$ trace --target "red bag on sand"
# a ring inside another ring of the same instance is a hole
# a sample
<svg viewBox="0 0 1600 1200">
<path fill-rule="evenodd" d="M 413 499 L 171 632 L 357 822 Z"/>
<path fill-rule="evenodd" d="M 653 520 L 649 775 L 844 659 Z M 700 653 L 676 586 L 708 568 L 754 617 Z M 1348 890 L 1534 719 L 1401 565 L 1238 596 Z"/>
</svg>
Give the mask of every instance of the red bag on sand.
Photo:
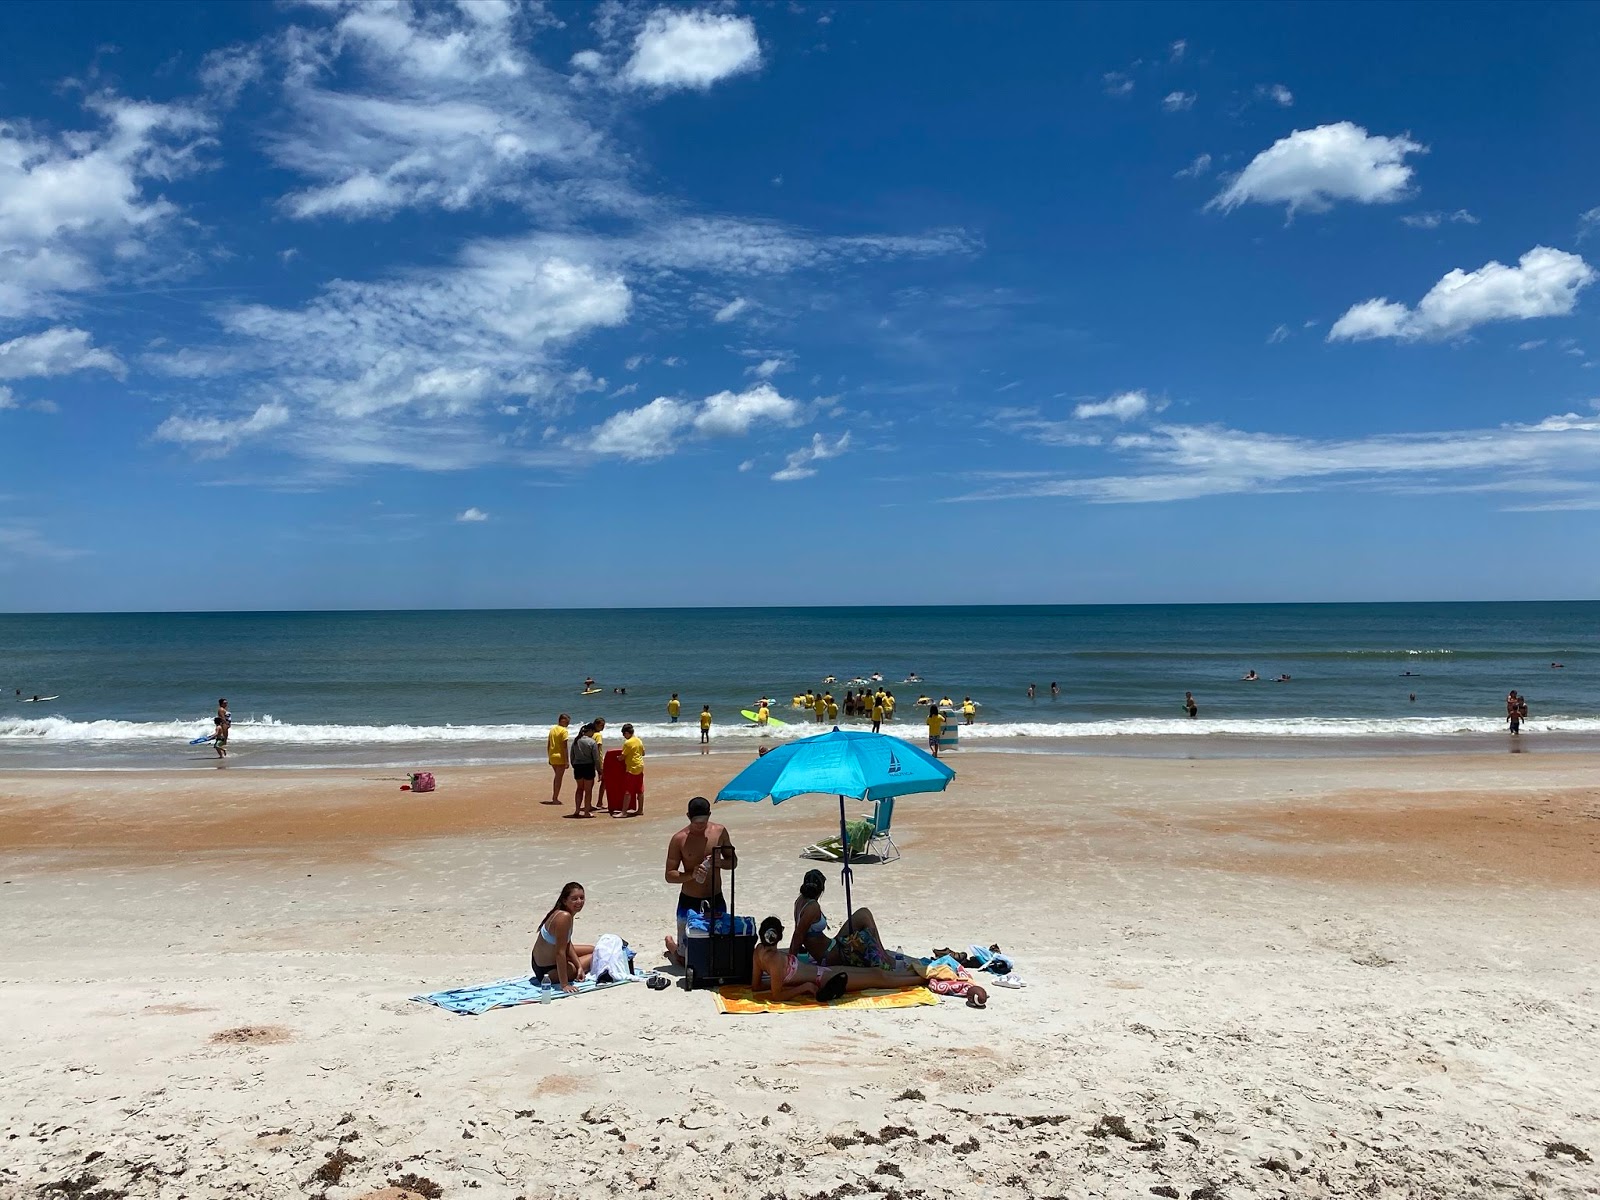
<svg viewBox="0 0 1600 1200">
<path fill-rule="evenodd" d="M 434 791 L 436 786 L 434 775 L 430 772 L 417 772 L 410 775 L 412 791 L 417 793 Z"/>
</svg>

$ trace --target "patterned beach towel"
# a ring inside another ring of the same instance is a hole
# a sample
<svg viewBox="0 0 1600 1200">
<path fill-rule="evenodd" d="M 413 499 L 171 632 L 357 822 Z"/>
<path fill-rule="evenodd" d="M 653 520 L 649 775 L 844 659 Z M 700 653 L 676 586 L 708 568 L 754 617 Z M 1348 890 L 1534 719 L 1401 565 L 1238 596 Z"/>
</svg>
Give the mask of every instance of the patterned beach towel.
<svg viewBox="0 0 1600 1200">
<path fill-rule="evenodd" d="M 541 986 L 525 976 L 495 982 L 412 996 L 412 1000 L 430 1004 L 460 1015 L 479 1015 L 490 1010 L 551 1001 L 568 998 L 568 994 L 555 986 Z M 646 976 L 634 975 L 604 983 L 585 980 L 576 984 L 577 994 L 582 995 L 629 983 L 643 982 Z"/>
<path fill-rule="evenodd" d="M 921 986 L 896 989 L 875 989 L 849 994 L 847 998 L 828 1004 L 820 1004 L 810 999 L 799 999 L 782 1002 L 755 998 L 748 986 L 732 986 L 719 989 L 715 994 L 715 1002 L 719 1013 L 732 1014 L 815 1012 L 828 1010 L 895 1009 L 939 1004 L 939 998 Z"/>
</svg>

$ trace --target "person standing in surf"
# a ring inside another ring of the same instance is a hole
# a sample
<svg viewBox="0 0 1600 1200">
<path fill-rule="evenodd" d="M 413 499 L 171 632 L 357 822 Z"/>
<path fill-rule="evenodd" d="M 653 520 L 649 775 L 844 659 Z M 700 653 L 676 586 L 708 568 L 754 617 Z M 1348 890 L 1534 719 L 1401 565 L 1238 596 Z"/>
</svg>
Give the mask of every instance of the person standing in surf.
<svg viewBox="0 0 1600 1200">
<path fill-rule="evenodd" d="M 1191 691 L 1186 691 L 1184 699 L 1184 708 L 1189 718 L 1193 719 L 1197 717 L 1198 707 Z"/>
<path fill-rule="evenodd" d="M 219 758 L 227 758 L 229 738 L 231 731 L 231 715 L 228 709 L 228 701 L 224 698 L 219 698 L 214 724 L 215 733 L 213 743 Z"/>
<path fill-rule="evenodd" d="M 712 714 L 709 704 L 705 704 L 699 717 L 701 754 L 708 754 L 710 749 L 710 738 L 712 722 Z"/>
</svg>

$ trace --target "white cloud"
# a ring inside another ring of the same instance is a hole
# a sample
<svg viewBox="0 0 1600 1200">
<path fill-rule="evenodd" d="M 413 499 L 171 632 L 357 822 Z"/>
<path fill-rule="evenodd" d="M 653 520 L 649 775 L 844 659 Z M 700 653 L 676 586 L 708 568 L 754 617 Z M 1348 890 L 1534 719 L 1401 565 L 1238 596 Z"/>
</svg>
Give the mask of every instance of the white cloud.
<svg viewBox="0 0 1600 1200">
<path fill-rule="evenodd" d="M 508 201 L 539 209 L 627 210 L 639 202 L 621 182 L 602 135 L 578 112 L 561 76 L 547 70 L 523 50 L 516 20 L 484 20 L 491 10 L 478 5 L 424 7 L 399 4 L 330 6 L 338 18 L 330 29 L 296 27 L 278 44 L 286 62 L 282 95 L 289 111 L 270 136 L 267 149 L 277 164 L 309 180 L 309 185 L 284 197 L 286 210 L 296 218 L 386 216 L 407 208 L 463 209 L 485 202 Z"/>
<path fill-rule="evenodd" d="M 1535 339 L 1521 342 L 1517 347 L 1518 350 L 1525 351 L 1530 351 L 1539 348 L 1546 344 L 1546 339 Z"/>
<path fill-rule="evenodd" d="M 758 363 L 746 368 L 746 373 L 762 379 L 770 379 L 776 374 L 787 369 L 790 365 L 786 359 L 779 357 L 772 357 L 764 359 Z"/>
<path fill-rule="evenodd" d="M 1408 155 L 1424 152 L 1424 147 L 1403 136 L 1389 137 L 1373 135 L 1351 122 L 1343 122 L 1293 132 L 1257 155 L 1211 202 L 1211 206 L 1228 212 L 1244 203 L 1285 204 L 1290 214 L 1302 209 L 1318 213 L 1341 199 L 1367 204 L 1398 202 L 1409 195 L 1413 169 L 1404 161 Z"/>
<path fill-rule="evenodd" d="M 1153 409 L 1150 399 L 1143 391 L 1136 390 L 1117 394 L 1103 401 L 1080 404 L 1075 407 L 1073 414 L 1075 418 L 1081 420 L 1108 417 L 1125 422 L 1145 415 Z"/>
<path fill-rule="evenodd" d="M 641 407 L 616 413 L 597 426 L 580 445 L 595 454 L 644 461 L 667 456 L 676 450 L 680 433 L 693 420 L 693 407 L 687 403 L 666 397 L 658 397 Z"/>
<path fill-rule="evenodd" d="M 569 61 L 571 66 L 578 70 L 595 74 L 600 73 L 604 68 L 604 58 L 599 52 L 591 49 L 580 51 L 572 55 Z"/>
<path fill-rule="evenodd" d="M 1186 55 L 1188 44 L 1186 40 L 1182 39 L 1178 39 L 1171 43 L 1169 49 L 1169 61 L 1173 63 L 1177 63 L 1182 61 Z"/>
<path fill-rule="evenodd" d="M 650 15 L 635 39 L 632 56 L 622 70 L 621 79 L 634 87 L 704 89 L 725 78 L 759 68 L 762 56 L 753 21 L 748 18 L 705 10 L 677 10 L 660 7 Z"/>
<path fill-rule="evenodd" d="M 99 128 L 48 138 L 16 123 L 0 121 L 0 264 L 0 318 L 50 315 L 59 312 L 61 297 L 97 287 L 108 274 L 124 276 L 155 270 L 151 244 L 170 228 L 177 208 L 150 189 L 199 168 L 198 156 L 211 126 L 209 119 L 186 106 L 140 103 L 104 93 L 90 98 L 85 105 L 99 120 Z"/>
<path fill-rule="evenodd" d="M 20 403 L 16 398 L 12 389 L 6 386 L 0 386 L 0 411 L 13 410 L 20 407 Z"/>
<path fill-rule="evenodd" d="M 1580 241 L 1600 229 L 1600 205 L 1580 214 L 1577 237 Z"/>
<path fill-rule="evenodd" d="M 816 469 L 811 464 L 836 457 L 846 452 L 850 443 L 850 435 L 847 431 L 831 442 L 821 433 L 815 433 L 810 444 L 790 453 L 787 457 L 785 466 L 771 476 L 772 481 L 791 482 L 807 478 L 816 474 Z"/>
<path fill-rule="evenodd" d="M 1456 336 L 1482 323 L 1501 320 L 1520 320 L 1571 314 L 1580 291 L 1596 279 L 1595 271 L 1579 256 L 1539 245 L 1522 256 L 1515 268 L 1493 261 L 1475 271 L 1451 270 L 1412 309 L 1387 299 L 1372 299 L 1353 306 L 1329 329 L 1328 342 L 1392 337 L 1409 341 Z"/>
<path fill-rule="evenodd" d="M 1173 91 L 1165 96 L 1162 102 L 1163 109 L 1168 112 L 1175 112 L 1186 111 L 1192 108 L 1197 97 L 1193 92 Z"/>
<path fill-rule="evenodd" d="M 743 297 L 737 297 L 717 310 L 713 317 L 714 322 L 725 323 L 730 322 L 747 311 L 751 306 L 750 301 Z"/>
<path fill-rule="evenodd" d="M 1102 78 L 1104 91 L 1109 95 L 1119 97 L 1129 95 L 1134 90 L 1135 84 L 1131 77 L 1121 72 L 1106 72 Z"/>
<path fill-rule="evenodd" d="M 1403 215 L 1400 219 L 1402 223 L 1410 227 L 1430 230 L 1435 229 L 1446 223 L 1476 225 L 1480 223 L 1478 218 L 1465 209 L 1459 209 L 1453 212 L 1432 211 Z"/>
<path fill-rule="evenodd" d="M 1280 83 L 1275 83 L 1270 85 L 1258 85 L 1256 92 L 1257 96 L 1270 100 L 1279 106 L 1286 108 L 1294 105 L 1294 97 L 1290 89 Z"/>
<path fill-rule="evenodd" d="M 723 391 L 696 403 L 661 396 L 642 406 L 614 414 L 584 436 L 568 444 L 595 454 L 644 461 L 665 457 L 675 452 L 687 434 L 703 437 L 745 437 L 757 423 L 766 422 L 778 425 L 796 425 L 804 413 L 799 403 L 778 393 L 770 384 L 760 383 L 741 393 Z"/>
<path fill-rule="evenodd" d="M 476 507 L 470 507 L 457 515 L 455 519 L 458 523 L 478 523 L 487 521 L 490 517 L 486 512 Z"/>
<path fill-rule="evenodd" d="M 1210 171 L 1213 159 L 1209 153 L 1201 153 L 1189 165 L 1175 173 L 1175 178 L 1190 178 L 1203 176 Z"/>
<path fill-rule="evenodd" d="M 57 326 L 40 333 L 0 343 L 0 379 L 55 376 L 90 369 L 105 371 L 120 379 L 126 377 L 126 367 L 116 355 L 107 350 L 93 347 L 91 335 L 84 330 Z"/>
<path fill-rule="evenodd" d="M 1277 344 L 1286 340 L 1291 336 L 1291 332 L 1287 325 L 1280 324 L 1272 331 L 1267 340 L 1267 344 Z"/>
<path fill-rule="evenodd" d="M 1192 425 L 1158 426 L 1138 437 L 1116 439 L 1112 447 L 1131 458 L 1138 469 L 1124 474 L 1083 477 L 1049 477 L 956 498 L 966 500 L 1005 499 L 1048 496 L 1073 497 L 1100 503 L 1166 502 L 1214 495 L 1355 488 L 1377 491 L 1504 491 L 1513 495 L 1544 492 L 1575 493 L 1600 499 L 1600 416 L 1568 413 L 1532 424 L 1483 429 L 1345 439 L 1320 439 Z M 1589 507 L 1569 500 L 1562 507 Z"/>
<path fill-rule="evenodd" d="M 707 398 L 693 421 L 696 430 L 705 436 L 744 436 L 757 421 L 770 421 L 777 424 L 793 425 L 801 418 L 801 407 L 795 400 L 782 396 L 770 383 L 760 383 L 741 393 L 724 391 Z"/>
<path fill-rule="evenodd" d="M 268 402 L 259 406 L 246 417 L 232 420 L 210 416 L 190 416 L 174 415 L 166 419 L 155 431 L 156 438 L 201 448 L 216 453 L 227 452 L 243 441 L 283 426 L 289 421 L 290 411 L 286 405 Z"/>
</svg>

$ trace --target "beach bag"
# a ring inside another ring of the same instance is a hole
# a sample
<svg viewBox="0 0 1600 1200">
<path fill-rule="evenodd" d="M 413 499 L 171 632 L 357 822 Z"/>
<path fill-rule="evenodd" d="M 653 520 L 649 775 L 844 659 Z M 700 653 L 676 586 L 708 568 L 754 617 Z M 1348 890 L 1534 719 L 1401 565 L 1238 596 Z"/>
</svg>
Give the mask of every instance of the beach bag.
<svg viewBox="0 0 1600 1200">
<path fill-rule="evenodd" d="M 414 793 L 431 792 L 436 789 L 435 776 L 430 772 L 418 772 L 408 775 L 411 782 L 411 788 Z"/>
</svg>

